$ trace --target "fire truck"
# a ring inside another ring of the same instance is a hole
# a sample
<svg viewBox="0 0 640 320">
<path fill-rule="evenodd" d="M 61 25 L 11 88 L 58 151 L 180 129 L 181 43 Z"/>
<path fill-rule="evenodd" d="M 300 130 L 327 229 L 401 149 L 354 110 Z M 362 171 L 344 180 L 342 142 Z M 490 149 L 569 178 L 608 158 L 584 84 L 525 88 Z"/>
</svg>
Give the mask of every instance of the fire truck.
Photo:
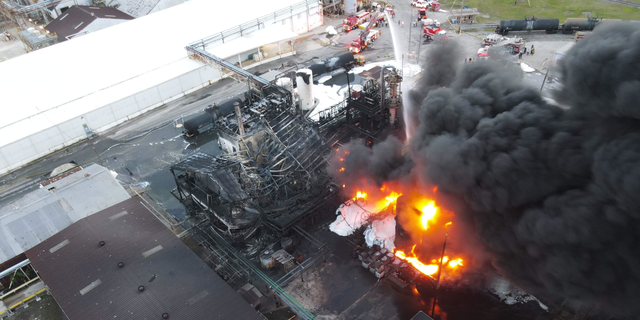
<svg viewBox="0 0 640 320">
<path fill-rule="evenodd" d="M 361 11 L 356 14 L 356 15 L 348 17 L 343 21 L 343 27 L 346 32 L 350 31 L 356 28 L 360 25 L 369 20 L 370 16 L 370 13 L 366 11 Z"/>
<path fill-rule="evenodd" d="M 419 16 L 418 20 L 421 21 L 422 21 L 422 20 L 427 18 L 426 7 L 424 7 L 419 9 Z"/>
<path fill-rule="evenodd" d="M 361 53 L 366 47 L 377 39 L 381 34 L 381 30 L 372 30 L 375 24 L 373 23 L 368 23 L 367 27 L 360 33 L 359 37 L 353 40 L 350 46 L 349 51 L 355 54 Z M 370 21 L 378 21 L 380 13 L 375 13 Z"/>
<path fill-rule="evenodd" d="M 432 38 L 441 31 L 441 28 L 434 25 L 425 25 L 423 28 L 423 36 L 426 38 Z"/>
</svg>

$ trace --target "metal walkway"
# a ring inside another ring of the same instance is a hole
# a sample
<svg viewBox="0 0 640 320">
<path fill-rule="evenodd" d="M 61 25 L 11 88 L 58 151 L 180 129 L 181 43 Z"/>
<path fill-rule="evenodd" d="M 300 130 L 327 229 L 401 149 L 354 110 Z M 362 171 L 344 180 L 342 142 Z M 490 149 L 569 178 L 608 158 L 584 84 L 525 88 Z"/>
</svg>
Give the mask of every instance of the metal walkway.
<svg viewBox="0 0 640 320">
<path fill-rule="evenodd" d="M 268 81 L 253 74 L 245 70 L 240 67 L 226 61 L 206 51 L 197 45 L 186 46 L 190 58 L 196 60 L 203 62 L 213 68 L 219 69 L 223 75 L 227 75 L 241 83 L 246 83 L 257 89 L 261 89 L 265 86 L 271 85 Z"/>
</svg>

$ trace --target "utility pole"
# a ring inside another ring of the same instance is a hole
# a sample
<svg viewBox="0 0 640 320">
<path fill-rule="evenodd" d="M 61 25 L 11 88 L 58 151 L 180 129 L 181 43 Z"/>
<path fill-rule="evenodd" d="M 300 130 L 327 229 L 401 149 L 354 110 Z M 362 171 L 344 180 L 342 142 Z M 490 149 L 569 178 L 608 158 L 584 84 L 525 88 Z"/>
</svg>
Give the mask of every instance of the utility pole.
<svg viewBox="0 0 640 320">
<path fill-rule="evenodd" d="M 95 135 L 92 135 L 92 137 L 89 137 L 89 141 L 92 147 L 92 148 L 98 159 L 101 166 L 103 164 L 101 158 L 100 159 L 100 154 L 97 152 L 93 142 L 93 137 L 95 137 Z"/>
<path fill-rule="evenodd" d="M 435 308 L 437 301 L 437 294 L 439 287 L 441 276 L 444 257 L 446 246 L 448 235 L 448 233 L 446 233 L 440 261 L 438 272 L 437 282 L 435 291 L 434 296 L 432 309 L 431 316 L 433 318 L 435 318 Z"/>
<path fill-rule="evenodd" d="M 419 30 L 418 33 L 417 50 L 416 59 L 416 63 L 419 64 L 419 60 L 421 47 L 422 38 L 423 34 L 422 30 Z M 419 24 L 419 28 L 421 29 L 425 26 L 421 25 L 422 22 L 420 21 Z"/>
<path fill-rule="evenodd" d="M 462 13 L 464 6 L 464 0 L 462 0 L 461 11 L 458 17 L 458 23 L 459 27 L 458 34 L 461 34 L 461 29 L 462 17 Z"/>
<path fill-rule="evenodd" d="M 540 89 L 540 93 L 541 93 L 545 84 L 549 71 L 549 70 L 548 68 L 546 74 L 545 72 L 545 76 L 544 78 Z"/>
<path fill-rule="evenodd" d="M 411 52 L 411 41 L 412 43 L 411 35 L 412 29 L 411 24 L 412 26 L 411 20 L 412 22 L 412 17 L 413 9 L 411 9 L 410 14 L 409 28 L 410 28 L 408 47 L 407 47 L 409 52 Z"/>
</svg>

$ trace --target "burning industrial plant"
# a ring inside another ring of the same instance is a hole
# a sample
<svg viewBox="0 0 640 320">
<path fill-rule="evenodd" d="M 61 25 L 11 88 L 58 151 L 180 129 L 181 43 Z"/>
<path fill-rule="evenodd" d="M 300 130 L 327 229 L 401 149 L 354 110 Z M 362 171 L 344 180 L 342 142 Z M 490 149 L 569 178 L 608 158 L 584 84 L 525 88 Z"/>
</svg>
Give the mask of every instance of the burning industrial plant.
<svg viewBox="0 0 640 320">
<path fill-rule="evenodd" d="M 474 268 L 491 268 L 522 289 L 552 301 L 571 300 L 628 314 L 640 313 L 636 298 L 640 293 L 640 233 L 638 227 L 640 208 L 640 56 L 640 25 L 612 23 L 598 28 L 585 40 L 579 42 L 559 64 L 562 89 L 554 97 L 565 109 L 547 103 L 537 90 L 521 83 L 522 75 L 517 67 L 488 61 L 466 64 L 460 68 L 436 66 L 436 62 L 428 60 L 423 81 L 411 97 L 419 103 L 417 127 L 406 144 L 393 137 L 369 147 L 359 140 L 336 149 L 331 164 L 332 173 L 350 199 L 338 208 L 338 216 L 331 229 L 345 236 L 363 227 L 367 244 L 381 246 L 425 275 L 436 278 L 440 270 L 446 278 Z M 445 51 L 437 57 L 455 57 L 454 44 L 434 44 L 432 50 Z"/>
</svg>

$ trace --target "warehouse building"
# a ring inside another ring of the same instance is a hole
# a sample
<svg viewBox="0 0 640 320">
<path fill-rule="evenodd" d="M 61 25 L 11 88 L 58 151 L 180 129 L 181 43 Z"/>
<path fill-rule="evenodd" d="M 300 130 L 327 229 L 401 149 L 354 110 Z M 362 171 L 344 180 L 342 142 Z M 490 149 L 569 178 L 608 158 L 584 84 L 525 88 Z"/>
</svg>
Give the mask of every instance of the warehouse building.
<svg viewBox="0 0 640 320">
<path fill-rule="evenodd" d="M 219 80 L 223 77 L 219 71 L 189 58 L 185 49 L 187 45 L 216 36 L 222 38 L 221 44 L 205 48 L 212 54 L 247 68 L 293 54 L 295 49 L 294 41 L 299 35 L 323 24 L 321 2 L 309 0 L 246 1 L 241 3 L 194 0 L 188 2 L 9 60 L 0 64 L 0 85 L 5 113 L 0 120 L 0 174 L 8 172 L 43 156 L 105 130 Z M 222 16 L 214 12 L 226 12 Z M 252 27 L 245 32 L 247 24 Z"/>
</svg>

